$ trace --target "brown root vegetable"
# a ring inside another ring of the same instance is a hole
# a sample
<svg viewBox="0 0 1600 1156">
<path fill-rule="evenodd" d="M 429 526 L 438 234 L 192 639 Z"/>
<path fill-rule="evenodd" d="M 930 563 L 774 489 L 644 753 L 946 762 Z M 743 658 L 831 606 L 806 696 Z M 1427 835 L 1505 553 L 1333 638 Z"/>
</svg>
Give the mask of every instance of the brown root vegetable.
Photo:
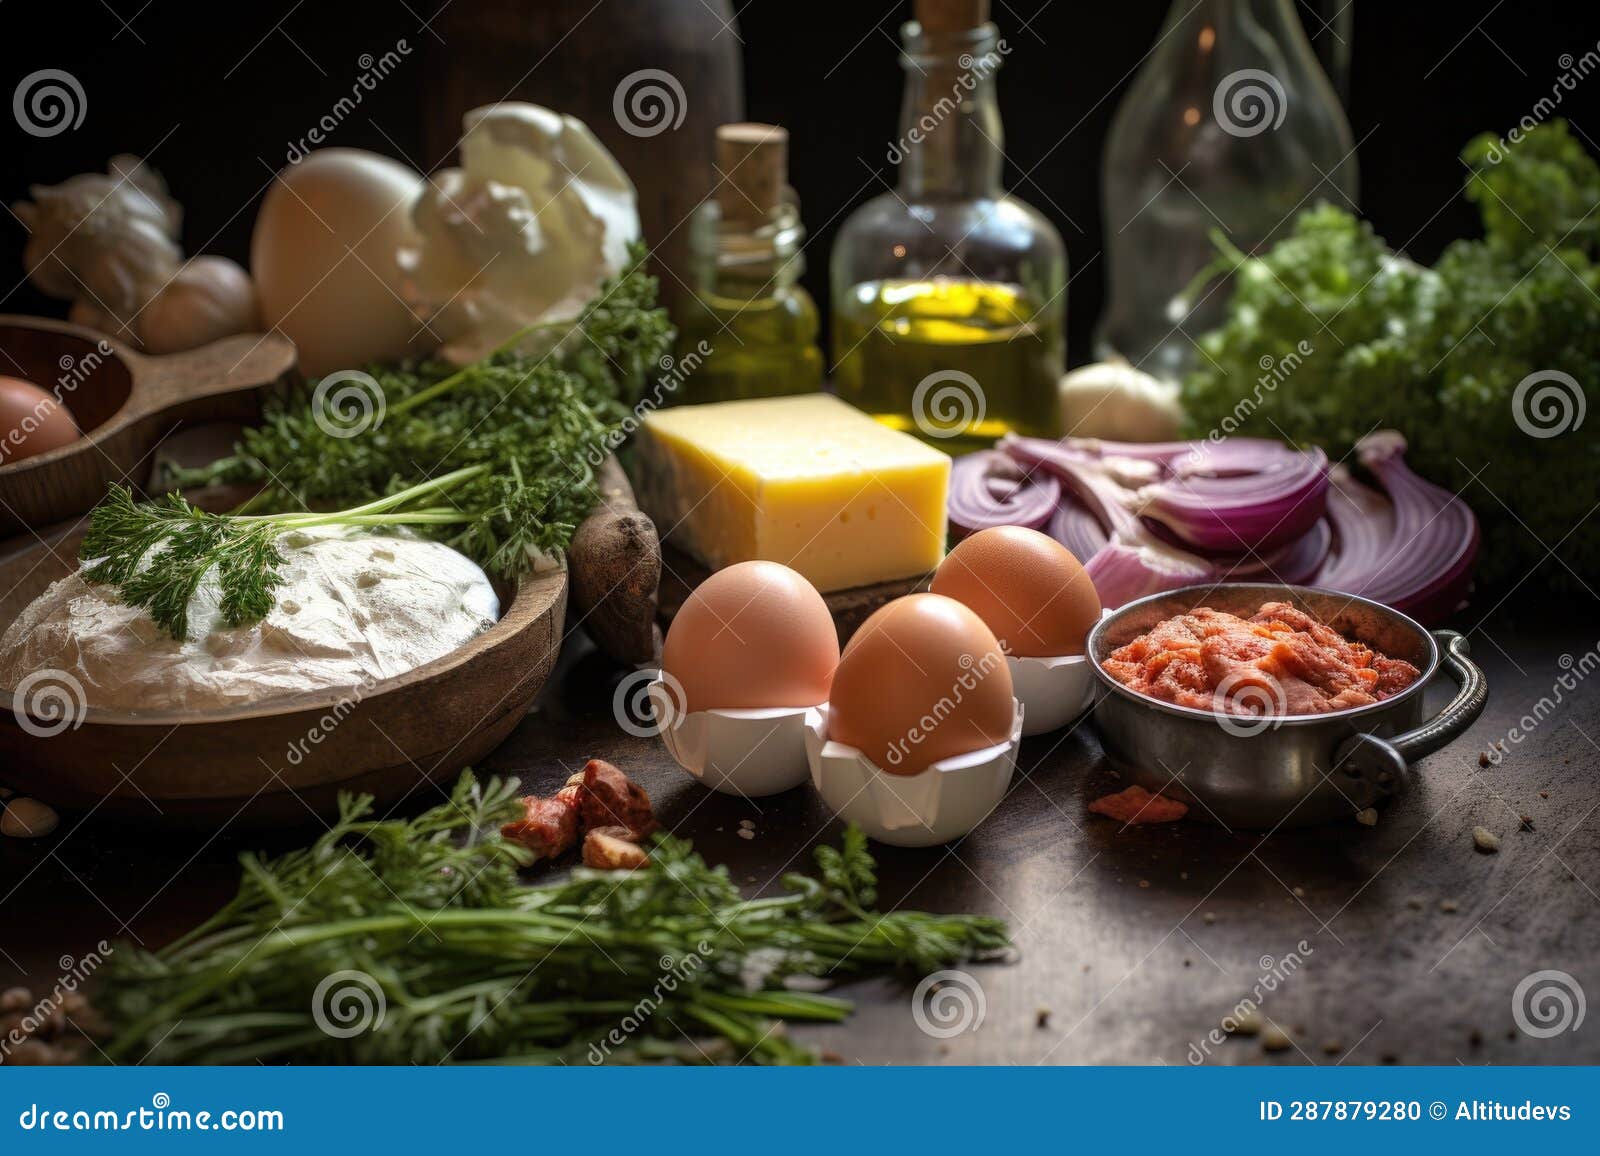
<svg viewBox="0 0 1600 1156">
<path fill-rule="evenodd" d="M 660 650 L 660 633 L 656 623 L 657 591 L 661 574 L 661 549 L 654 522 L 637 507 L 631 485 L 615 457 L 608 457 L 595 474 L 600 503 L 576 530 L 569 547 L 569 600 L 575 612 L 574 623 L 581 623 L 601 650 L 620 661 L 635 665 L 656 660 Z"/>
<path fill-rule="evenodd" d="M 627 836 L 631 833 L 620 825 L 590 829 L 586 834 L 583 845 L 583 864 L 587 867 L 603 870 L 633 869 L 644 866 L 649 862 L 648 854 Z"/>
</svg>

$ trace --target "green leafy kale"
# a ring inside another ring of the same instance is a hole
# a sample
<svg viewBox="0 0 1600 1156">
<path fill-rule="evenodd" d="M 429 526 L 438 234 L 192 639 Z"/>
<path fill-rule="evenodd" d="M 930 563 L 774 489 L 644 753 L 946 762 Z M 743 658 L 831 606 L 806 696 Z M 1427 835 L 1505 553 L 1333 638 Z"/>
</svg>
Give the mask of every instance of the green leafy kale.
<svg viewBox="0 0 1600 1156">
<path fill-rule="evenodd" d="M 1550 122 L 1511 145 L 1485 134 L 1466 146 L 1467 196 L 1482 214 L 1484 237 L 1451 243 L 1431 270 L 1395 253 L 1365 224 L 1337 207 L 1322 204 L 1300 214 L 1292 234 L 1261 257 L 1247 257 L 1222 243 L 1224 263 L 1236 277 L 1227 321 L 1199 342 L 1204 355 L 1184 383 L 1184 404 L 1196 436 L 1217 428 L 1322 445 L 1337 459 L 1361 436 L 1378 427 L 1398 428 L 1408 439 L 1412 467 L 1464 496 L 1480 518 L 1488 547 L 1480 557 L 1480 576 L 1492 585 L 1512 583 L 1534 570 L 1557 588 L 1600 572 L 1600 522 L 1589 513 L 1600 492 L 1600 440 L 1575 419 L 1600 397 L 1600 171 L 1562 122 Z M 1538 382 L 1515 401 L 1519 384 L 1535 373 L 1560 373 L 1574 383 L 1538 402 Z M 1303 342 L 1312 350 L 1288 368 L 1283 360 Z M 1275 384 L 1262 371 L 1271 364 L 1288 369 Z"/>
</svg>

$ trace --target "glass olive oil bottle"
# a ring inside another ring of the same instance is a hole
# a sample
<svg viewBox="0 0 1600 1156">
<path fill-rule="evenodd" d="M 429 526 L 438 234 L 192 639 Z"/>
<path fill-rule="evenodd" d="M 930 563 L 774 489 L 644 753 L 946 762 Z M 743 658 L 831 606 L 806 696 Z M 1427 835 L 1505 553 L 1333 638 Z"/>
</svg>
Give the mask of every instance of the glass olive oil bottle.
<svg viewBox="0 0 1600 1156">
<path fill-rule="evenodd" d="M 1007 431 L 1053 437 L 1058 431 L 1058 383 L 1065 364 L 1066 252 L 1060 236 L 1045 217 L 1001 188 L 1003 138 L 993 77 L 1008 49 L 988 17 L 988 0 L 916 0 L 916 19 L 902 27 L 902 62 L 907 74 L 899 140 L 890 146 L 888 160 L 899 164 L 899 187 L 862 205 L 842 226 L 831 265 L 835 378 L 839 396 L 883 421 L 957 452 L 985 445 Z"/>
<path fill-rule="evenodd" d="M 690 228 L 694 295 L 680 311 L 674 375 L 681 381 L 670 402 L 695 403 L 818 392 L 824 376 L 824 358 L 818 345 L 819 321 L 815 304 L 798 280 L 804 269 L 801 247 L 805 237 L 797 200 L 786 182 L 787 132 L 772 125 L 732 124 L 717 129 L 717 165 L 721 179 L 715 196 L 700 207 Z"/>
</svg>

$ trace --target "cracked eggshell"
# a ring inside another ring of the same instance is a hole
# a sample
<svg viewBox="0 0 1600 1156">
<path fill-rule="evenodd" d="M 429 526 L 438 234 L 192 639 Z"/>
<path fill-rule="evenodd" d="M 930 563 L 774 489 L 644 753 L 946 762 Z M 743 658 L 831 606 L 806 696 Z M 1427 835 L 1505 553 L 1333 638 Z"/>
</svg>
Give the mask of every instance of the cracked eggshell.
<svg viewBox="0 0 1600 1156">
<path fill-rule="evenodd" d="M 465 114 L 460 167 L 436 174 L 415 207 L 414 219 L 421 241 L 404 254 L 413 309 L 446 336 L 445 356 L 457 362 L 474 361 L 527 325 L 575 316 L 599 289 L 600 283 L 626 265 L 629 244 L 641 236 L 635 188 L 619 164 L 580 120 L 528 102 L 501 102 Z"/>
<path fill-rule="evenodd" d="M 649 684 L 648 693 L 653 704 L 669 704 L 657 713 L 664 721 L 659 733 L 663 743 L 681 767 L 707 787 L 718 792 L 751 798 L 774 795 L 801 785 L 808 775 L 805 722 L 808 708 L 719 710 L 673 713 L 674 694 L 668 683 L 658 677 Z"/>
<path fill-rule="evenodd" d="M 251 246 L 251 273 L 256 283 L 262 320 L 296 342 L 301 372 L 311 377 L 426 352 L 437 342 L 412 314 L 405 301 L 400 251 L 419 241 L 410 215 L 425 182 L 417 172 L 384 156 L 355 148 L 320 149 L 281 170 L 270 188 L 256 217 Z"/>
<path fill-rule="evenodd" d="M 805 721 L 806 742 L 811 780 L 820 795 L 841 820 L 858 823 L 869 836 L 890 846 L 921 847 L 943 844 L 970 833 L 999 805 L 1011 783 L 1023 727 L 1024 707 L 1014 700 L 1014 721 L 1007 742 L 936 762 L 913 776 L 887 774 L 872 763 L 859 749 L 828 739 L 828 706 L 808 710 Z"/>
</svg>

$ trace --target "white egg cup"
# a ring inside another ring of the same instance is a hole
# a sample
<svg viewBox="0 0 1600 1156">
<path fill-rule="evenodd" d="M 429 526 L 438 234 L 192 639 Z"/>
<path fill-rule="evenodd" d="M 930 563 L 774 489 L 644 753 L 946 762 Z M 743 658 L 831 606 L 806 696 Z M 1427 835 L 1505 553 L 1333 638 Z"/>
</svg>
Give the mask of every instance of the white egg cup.
<svg viewBox="0 0 1600 1156">
<path fill-rule="evenodd" d="M 722 793 L 752 798 L 774 795 L 799 786 L 809 776 L 804 722 L 809 708 L 713 709 L 674 715 L 669 707 L 665 712 L 666 722 L 657 733 L 677 764 L 707 787 Z M 651 703 L 672 703 L 674 695 L 666 683 L 658 677 L 649 684 L 647 691 Z"/>
<path fill-rule="evenodd" d="M 983 821 L 1003 799 L 1014 774 L 1016 755 L 1023 729 L 1024 707 L 1014 699 L 1014 717 L 1009 740 L 1001 744 L 942 760 L 911 776 L 884 773 L 858 748 L 827 739 L 828 704 L 806 711 L 804 731 L 811 780 L 819 794 L 840 819 L 858 824 L 871 838 L 892 846 L 925 847 L 946 843 L 969 833 Z"/>
<path fill-rule="evenodd" d="M 1051 657 L 1033 657 L 1007 656 L 1008 668 L 1012 677 L 1014 693 L 1026 710 L 1022 736 L 1029 737 L 1060 729 L 1080 716 L 1093 700 L 1094 676 L 1085 654 Z M 1108 617 L 1113 611 L 1104 609 L 1100 617 Z"/>
<path fill-rule="evenodd" d="M 1091 668 L 1085 655 L 1046 657 L 1008 656 L 1007 660 L 1015 696 L 1025 709 L 1022 736 L 1033 736 L 1060 729 L 1081 715 L 1092 699 L 1094 683 Z"/>
</svg>

